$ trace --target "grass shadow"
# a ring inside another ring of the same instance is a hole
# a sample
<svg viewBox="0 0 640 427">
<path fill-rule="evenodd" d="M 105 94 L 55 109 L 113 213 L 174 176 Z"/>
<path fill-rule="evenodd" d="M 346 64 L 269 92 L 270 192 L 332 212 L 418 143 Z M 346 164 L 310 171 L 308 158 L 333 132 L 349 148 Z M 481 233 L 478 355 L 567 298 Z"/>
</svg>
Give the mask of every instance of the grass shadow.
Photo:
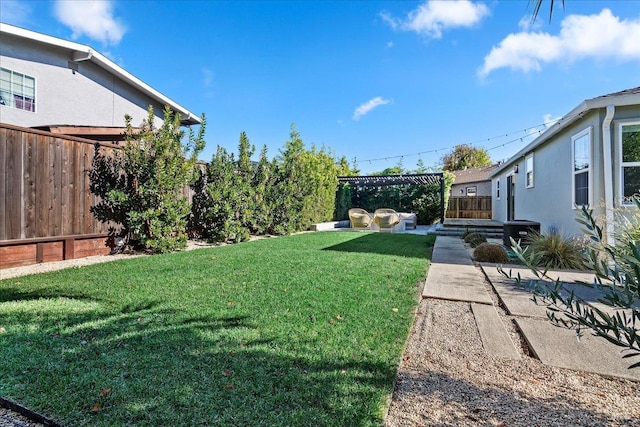
<svg viewBox="0 0 640 427">
<path fill-rule="evenodd" d="M 171 325 L 165 322 L 167 312 L 158 306 L 105 316 L 99 313 L 81 313 L 64 316 L 43 333 L 4 334 L 2 344 L 12 348 L 0 370 L 4 385 L 0 387 L 0 393 L 25 405 L 61 425 L 174 425 L 177 418 L 186 425 L 272 425 L 307 426 L 313 420 L 314 426 L 378 426 L 382 420 L 366 405 L 375 402 L 380 390 L 389 390 L 396 373 L 395 365 L 355 359 L 323 358 L 311 353 L 307 356 L 298 357 L 277 351 L 273 338 L 260 336 L 247 316 L 208 317 L 186 316 Z M 60 323 L 71 326 L 69 333 L 53 333 Z M 29 356 L 45 349 L 47 354 L 46 360 Z"/>
<path fill-rule="evenodd" d="M 583 403 L 569 397 L 562 393 L 556 393 L 550 397 L 543 397 L 526 391 L 491 385 L 479 385 L 453 377 L 445 373 L 433 372 L 422 374 L 415 372 L 401 373 L 394 391 L 394 396 L 390 411 L 392 421 L 399 425 L 404 421 L 412 420 L 411 425 L 425 425 L 443 427 L 456 427 L 462 425 L 498 425 L 519 426 L 542 425 L 571 425 L 575 426 L 600 425 L 636 425 L 637 419 L 622 413 L 614 419 Z M 410 400 L 414 402 L 442 401 L 441 409 L 448 414 L 449 421 L 436 421 L 433 414 L 407 413 L 393 407 L 403 408 L 403 400 Z M 531 414 L 535 414 L 535 422 L 532 423 Z M 411 416 L 406 420 L 402 417 Z"/>
</svg>

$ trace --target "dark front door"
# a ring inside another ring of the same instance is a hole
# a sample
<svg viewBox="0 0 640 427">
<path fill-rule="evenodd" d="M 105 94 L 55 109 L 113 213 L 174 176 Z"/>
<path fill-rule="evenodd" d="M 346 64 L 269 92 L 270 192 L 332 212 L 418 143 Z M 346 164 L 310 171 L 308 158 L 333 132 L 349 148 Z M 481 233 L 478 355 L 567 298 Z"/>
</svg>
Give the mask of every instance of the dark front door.
<svg viewBox="0 0 640 427">
<path fill-rule="evenodd" d="M 515 219 L 515 175 L 508 175 L 507 178 L 507 221 L 511 221 Z"/>
</svg>

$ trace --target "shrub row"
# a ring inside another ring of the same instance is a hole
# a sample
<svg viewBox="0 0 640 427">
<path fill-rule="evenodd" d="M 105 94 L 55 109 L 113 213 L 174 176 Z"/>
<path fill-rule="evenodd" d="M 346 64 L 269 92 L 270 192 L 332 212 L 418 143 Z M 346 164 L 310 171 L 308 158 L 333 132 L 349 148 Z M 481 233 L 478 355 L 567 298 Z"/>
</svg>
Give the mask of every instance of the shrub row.
<svg viewBox="0 0 640 427">
<path fill-rule="evenodd" d="M 122 236 L 129 245 L 143 247 L 154 252 L 167 252 L 185 248 L 188 228 L 193 234 L 213 241 L 238 242 L 247 240 L 251 234 L 286 234 L 306 229 L 313 223 L 331 220 L 333 216 L 338 175 L 351 174 L 346 159 L 337 160 L 325 149 L 306 149 L 297 129 L 292 125 L 290 136 L 279 156 L 269 162 L 265 146 L 257 163 L 250 160 L 255 151 L 244 132 L 240 136 L 238 157 L 219 146 L 208 164 L 197 164 L 197 157 L 204 147 L 205 120 L 196 135 L 190 131 L 187 138 L 180 124 L 180 116 L 167 108 L 164 112 L 165 122 L 159 127 L 154 126 L 155 116 L 152 108 L 140 128 L 133 128 L 130 117 L 126 117 L 126 142 L 120 150 L 106 150 L 97 145 L 90 174 L 91 192 L 98 195 L 101 201 L 90 209 L 98 220 L 114 224 L 113 234 Z M 190 186 L 192 194 L 192 204 L 184 193 Z"/>
<path fill-rule="evenodd" d="M 237 242 L 247 240 L 251 234 L 286 234 L 307 229 L 311 224 L 331 220 L 333 216 L 338 174 L 349 174 L 344 159 L 339 162 L 323 148 L 319 150 L 313 147 L 308 151 L 294 125 L 291 130 L 290 137 L 280 155 L 269 162 L 266 147 L 262 149 L 258 163 L 254 164 L 250 159 L 254 152 L 245 133 L 241 133 L 237 159 L 220 146 L 209 164 L 200 171 L 198 179 L 192 187 L 194 192 L 190 227 L 203 237 L 215 241 Z"/>
</svg>

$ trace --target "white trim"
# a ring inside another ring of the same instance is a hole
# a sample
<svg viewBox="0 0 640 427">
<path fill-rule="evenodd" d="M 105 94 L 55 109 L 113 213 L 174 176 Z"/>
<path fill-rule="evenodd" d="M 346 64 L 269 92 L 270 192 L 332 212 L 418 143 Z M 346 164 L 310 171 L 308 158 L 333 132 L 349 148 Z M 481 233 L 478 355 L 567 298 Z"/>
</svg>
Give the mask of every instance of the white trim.
<svg viewBox="0 0 640 427">
<path fill-rule="evenodd" d="M 525 187 L 528 188 L 533 188 L 534 186 L 535 179 L 534 170 L 534 154 L 533 152 L 528 155 L 525 158 L 524 167 L 525 165 Z M 529 184 L 528 174 L 531 173 L 531 183 Z M 529 159 L 531 159 L 531 169 L 530 171 L 528 167 L 529 163 Z"/>
<path fill-rule="evenodd" d="M 12 98 L 5 101 L 9 101 L 14 105 L 9 105 L 5 103 L 4 107 L 10 108 L 30 113 L 37 113 L 38 102 L 36 102 L 37 98 L 37 77 L 29 75 L 22 72 L 16 71 L 12 68 L 8 68 L 0 65 L 0 70 L 5 70 L 10 73 L 9 88 L 9 93 Z M 24 98 L 26 97 L 25 90 L 25 79 L 31 79 L 33 82 L 33 95 L 32 100 L 33 110 L 29 109 L 21 108 L 16 107 L 15 95 L 23 97 L 23 106 L 24 104 Z M 14 92 L 14 76 L 17 75 L 21 76 L 22 82 L 20 95 Z"/>
<path fill-rule="evenodd" d="M 632 203 L 624 203 L 624 167 L 640 167 L 640 162 L 623 162 L 622 137 L 622 128 L 625 126 L 640 125 L 640 120 L 636 119 L 628 119 L 616 121 L 617 129 L 616 143 L 618 152 L 618 164 L 619 184 L 618 188 L 619 206 L 626 208 L 631 208 L 636 206 Z"/>
<path fill-rule="evenodd" d="M 615 246 L 614 194 L 613 187 L 614 170 L 612 165 L 611 134 L 612 132 L 611 123 L 615 114 L 615 105 L 607 105 L 606 112 L 602 125 L 602 140 L 603 162 L 604 199 L 605 203 L 605 227 L 607 244 L 612 247 Z"/>
<path fill-rule="evenodd" d="M 501 183 L 500 185 L 501 180 L 500 177 L 498 177 L 495 182 L 496 182 L 495 191 L 496 196 L 496 200 L 500 200 L 501 199 L 500 195 L 501 189 Z"/>
<path fill-rule="evenodd" d="M 586 169 L 588 180 L 587 206 L 591 206 L 592 202 L 593 180 L 593 135 L 592 128 L 590 125 L 589 127 L 579 132 L 571 137 L 571 179 L 572 195 L 571 204 L 574 209 L 579 209 L 582 205 L 576 205 L 575 200 L 576 196 L 575 191 L 575 176 L 579 173 L 584 173 L 585 169 L 578 172 L 575 171 L 575 141 L 585 136 L 588 136 L 589 146 L 589 163 Z"/>
<path fill-rule="evenodd" d="M 0 34 L 7 34 L 32 40 L 43 44 L 55 46 L 70 51 L 72 57 L 90 61 L 96 64 L 110 73 L 131 85 L 141 92 L 149 96 L 164 107 L 165 105 L 169 105 L 173 111 L 180 113 L 183 124 L 201 124 L 201 119 L 185 108 L 156 90 L 119 66 L 89 46 L 57 38 L 10 25 L 4 23 L 0 23 Z"/>
</svg>

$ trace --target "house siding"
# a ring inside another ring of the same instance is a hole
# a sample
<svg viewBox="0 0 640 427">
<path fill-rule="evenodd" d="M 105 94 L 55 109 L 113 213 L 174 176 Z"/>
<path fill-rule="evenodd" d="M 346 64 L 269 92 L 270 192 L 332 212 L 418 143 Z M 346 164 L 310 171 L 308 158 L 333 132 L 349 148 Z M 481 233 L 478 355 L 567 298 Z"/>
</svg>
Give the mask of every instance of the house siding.
<svg viewBox="0 0 640 427">
<path fill-rule="evenodd" d="M 515 219 L 536 221 L 541 223 L 541 231 L 557 230 L 566 235 L 582 235 L 581 225 L 575 220 L 579 215 L 580 210 L 573 207 L 573 168 L 572 137 L 586 129 L 591 129 L 591 140 L 590 205 L 597 219 L 604 217 L 604 175 L 613 173 L 613 181 L 615 200 L 615 207 L 620 207 L 619 198 L 621 182 L 617 124 L 621 122 L 640 119 L 640 105 L 616 107 L 611 129 L 613 171 L 604 170 L 603 140 L 602 127 L 606 112 L 604 108 L 589 111 L 582 117 L 545 143 L 515 159 L 508 160 L 506 168 L 492 178 L 493 219 L 505 222 L 507 214 L 507 176 L 513 174 L 514 166 L 518 165 L 518 172 L 515 176 Z M 534 186 L 526 189 L 525 174 L 525 157 L 532 152 L 534 153 Z M 500 179 L 500 200 L 496 194 L 496 183 Z M 628 208 L 626 214 L 631 212 Z"/>
<path fill-rule="evenodd" d="M 121 127 L 125 125 L 124 118 L 125 114 L 131 115 L 133 126 L 139 125 L 146 116 L 149 105 L 153 106 L 157 116 L 157 125 L 161 120 L 161 114 L 164 107 L 117 77 L 90 61 L 82 61 L 73 64 L 68 50 L 40 44 L 34 41 L 8 35 L 4 35 L 0 49 L 0 60 L 2 67 L 36 78 L 36 112 L 30 112 L 0 105 L 1 122 L 27 127 L 59 125 Z M 77 72 L 70 68 L 70 63 L 77 67 Z"/>
<path fill-rule="evenodd" d="M 477 192 L 476 196 L 491 196 L 491 181 L 481 181 L 479 182 L 472 182 L 460 184 L 453 184 L 450 191 L 450 196 L 466 196 L 466 189 L 469 187 L 476 187 Z"/>
<path fill-rule="evenodd" d="M 598 176 L 597 164 L 601 162 L 601 148 L 596 142 L 601 140 L 599 127 L 600 116 L 597 112 L 585 117 L 556 136 L 553 142 L 537 147 L 534 151 L 534 186 L 526 189 L 525 174 L 525 158 L 530 152 L 511 162 L 510 166 L 492 180 L 494 197 L 493 218 L 499 221 L 506 221 L 507 211 L 507 175 L 513 175 L 515 179 L 515 219 L 541 222 L 541 231 L 556 230 L 568 235 L 580 234 L 580 226 L 575 220 L 577 210 L 572 207 L 572 187 L 573 183 L 572 172 L 572 136 L 585 129 L 592 128 L 592 170 L 591 177 Z M 592 179 L 590 187 L 593 206 L 601 196 L 594 191 L 596 187 Z M 500 179 L 501 197 L 496 201 L 496 180 Z M 519 173 L 514 174 L 513 170 L 517 164 Z"/>
</svg>

